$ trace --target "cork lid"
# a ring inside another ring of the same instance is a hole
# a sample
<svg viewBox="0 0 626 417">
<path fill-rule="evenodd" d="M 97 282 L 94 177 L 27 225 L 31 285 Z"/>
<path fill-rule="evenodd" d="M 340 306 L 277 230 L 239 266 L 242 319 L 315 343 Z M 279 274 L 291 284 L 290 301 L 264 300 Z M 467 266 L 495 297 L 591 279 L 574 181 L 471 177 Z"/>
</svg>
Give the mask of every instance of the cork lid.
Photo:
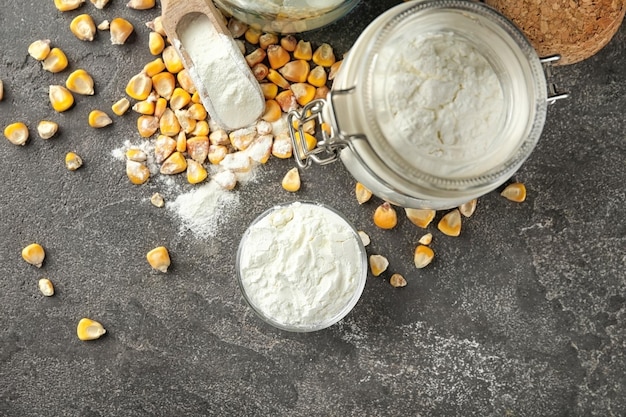
<svg viewBox="0 0 626 417">
<path fill-rule="evenodd" d="M 514 22 L 526 35 L 541 57 L 560 53 L 561 59 L 558 63 L 562 65 L 575 63 L 583 60 L 595 54 L 608 43 L 619 28 L 623 20 L 626 9 L 626 0 L 553 0 L 549 1 L 531 0 L 484 0 L 487 4 L 491 5 Z"/>
</svg>

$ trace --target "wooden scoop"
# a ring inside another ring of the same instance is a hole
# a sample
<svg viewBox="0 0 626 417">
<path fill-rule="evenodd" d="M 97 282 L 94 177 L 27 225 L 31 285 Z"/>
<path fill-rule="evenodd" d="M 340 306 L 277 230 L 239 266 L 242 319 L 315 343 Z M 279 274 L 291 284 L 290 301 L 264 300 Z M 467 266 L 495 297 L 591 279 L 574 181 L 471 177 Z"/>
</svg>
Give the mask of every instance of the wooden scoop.
<svg viewBox="0 0 626 417">
<path fill-rule="evenodd" d="M 213 4 L 212 0 L 161 0 L 162 23 L 169 40 L 179 54 L 183 63 L 195 85 L 201 99 L 211 118 L 224 129 L 231 130 L 247 126 L 255 122 L 265 110 L 265 100 L 258 82 L 254 77 L 242 54 L 224 23 L 220 14 Z"/>
</svg>

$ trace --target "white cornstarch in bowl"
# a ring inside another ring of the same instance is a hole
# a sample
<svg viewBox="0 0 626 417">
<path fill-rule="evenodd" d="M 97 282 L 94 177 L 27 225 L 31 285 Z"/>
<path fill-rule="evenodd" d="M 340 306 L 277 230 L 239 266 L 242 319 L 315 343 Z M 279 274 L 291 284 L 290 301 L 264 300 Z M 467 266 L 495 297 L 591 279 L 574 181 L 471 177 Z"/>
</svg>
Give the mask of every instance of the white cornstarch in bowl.
<svg viewBox="0 0 626 417">
<path fill-rule="evenodd" d="M 365 251 L 356 231 L 346 220 L 333 210 L 317 204 L 296 202 L 285 206 L 279 206 L 262 214 L 247 230 L 240 245 L 238 257 L 238 270 L 241 288 L 248 302 L 265 320 L 280 328 L 296 331 L 311 331 L 330 326 L 348 313 L 358 300 L 365 284 L 366 266 Z"/>
</svg>

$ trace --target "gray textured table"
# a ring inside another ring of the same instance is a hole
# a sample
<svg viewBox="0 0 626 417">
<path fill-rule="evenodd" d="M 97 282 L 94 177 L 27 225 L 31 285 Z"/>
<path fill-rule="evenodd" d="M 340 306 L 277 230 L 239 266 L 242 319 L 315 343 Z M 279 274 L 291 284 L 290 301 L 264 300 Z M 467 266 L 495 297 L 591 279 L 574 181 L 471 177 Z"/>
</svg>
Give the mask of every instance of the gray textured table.
<svg viewBox="0 0 626 417">
<path fill-rule="evenodd" d="M 142 12 L 126 9 L 120 0 L 99 12 L 88 1 L 78 12 L 58 13 L 50 0 L 8 1 L 0 11 L 0 78 L 5 82 L 5 99 L 0 104 L 0 126 L 22 119 L 31 127 L 31 141 L 21 148 L 0 139 L 0 409 L 1 416 L 364 416 L 626 416 L 626 186 L 626 69 L 626 28 L 593 59 L 556 70 L 558 82 L 571 92 L 571 98 L 551 107 L 540 144 L 516 177 L 530 189 L 526 203 L 514 204 L 493 193 L 480 199 L 478 209 L 458 238 L 446 238 L 432 227 L 436 260 L 419 272 L 412 265 L 412 250 L 422 232 L 403 218 L 393 231 L 376 230 L 370 221 L 377 200 L 359 208 L 353 197 L 354 181 L 340 164 L 306 170 L 303 190 L 295 196 L 280 190 L 279 180 L 294 161 L 271 160 L 255 181 L 237 190 L 238 201 L 212 239 L 201 239 L 180 231 L 179 219 L 170 211 L 153 207 L 146 199 L 156 190 L 165 193 L 168 201 L 187 188 L 182 181 L 167 189 L 157 180 L 137 188 L 125 178 L 124 163 L 110 156 L 126 140 L 138 141 L 134 116 L 119 118 L 106 130 L 89 129 L 86 118 L 92 108 L 108 109 L 122 95 L 126 81 L 148 61 L 146 22 L 158 14 L 158 9 Z M 386 254 L 394 271 L 406 275 L 408 287 L 394 290 L 384 278 L 369 277 L 363 296 L 352 313 L 336 326 L 313 334 L 288 334 L 263 324 L 244 303 L 235 280 L 233 263 L 239 238 L 254 216 L 277 202 L 311 198 L 332 205 L 373 238 L 368 252 Z M 48 74 L 26 54 L 29 42 L 46 37 L 69 54 L 71 68 L 84 67 L 95 76 L 97 93 L 94 97 L 79 97 L 73 110 L 57 116 L 47 101 L 48 84 L 62 83 L 68 73 Z M 98 21 L 122 15 L 134 23 L 137 31 L 127 46 L 113 47 L 102 32 L 92 44 L 79 41 L 68 30 L 71 17 L 87 11 Z M 313 42 L 327 41 L 344 52 L 367 23 L 396 1 L 365 2 L 337 25 L 306 35 Z M 145 252 L 163 243 L 170 249 L 174 263 L 168 275 L 154 274 L 145 261 Z M 85 316 L 101 321 L 109 332 L 101 340 L 85 343 L 75 337 L 76 322 Z M 48 255 L 41 271 L 20 260 L 21 248 L 34 240 L 44 245 Z M 34 126 L 43 117 L 60 122 L 61 134 L 48 142 L 37 138 Z M 47 275 L 56 283 L 57 295 L 43 298 L 36 288 L 37 278 Z M 73 149 L 86 161 L 78 172 L 66 171 L 62 158 Z"/>
</svg>

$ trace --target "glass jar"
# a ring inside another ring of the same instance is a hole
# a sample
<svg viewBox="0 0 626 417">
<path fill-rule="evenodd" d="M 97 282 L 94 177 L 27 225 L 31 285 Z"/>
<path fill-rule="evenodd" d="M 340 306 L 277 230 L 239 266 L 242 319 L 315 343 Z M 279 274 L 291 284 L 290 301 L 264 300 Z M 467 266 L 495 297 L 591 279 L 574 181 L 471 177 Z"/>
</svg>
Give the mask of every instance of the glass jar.
<svg viewBox="0 0 626 417">
<path fill-rule="evenodd" d="M 345 15 L 358 4 L 360 0 L 234 0 L 214 0 L 215 4 L 228 15 L 232 16 L 265 32 L 294 33 L 316 29 L 331 23 Z"/>
<path fill-rule="evenodd" d="M 565 95 L 548 97 L 547 84 L 542 62 L 526 38 L 509 20 L 487 5 L 476 1 L 450 0 L 420 0 L 400 4 L 382 14 L 365 29 L 345 59 L 327 98 L 309 103 L 302 111 L 289 113 L 289 120 L 297 163 L 302 167 L 315 163 L 324 164 L 340 159 L 355 178 L 379 197 L 402 207 L 441 209 L 451 208 L 492 191 L 512 176 L 532 152 L 543 130 L 548 103 Z M 330 126 L 330 134 L 325 131 L 316 148 L 305 152 L 294 127 L 312 119 Z"/>
</svg>

